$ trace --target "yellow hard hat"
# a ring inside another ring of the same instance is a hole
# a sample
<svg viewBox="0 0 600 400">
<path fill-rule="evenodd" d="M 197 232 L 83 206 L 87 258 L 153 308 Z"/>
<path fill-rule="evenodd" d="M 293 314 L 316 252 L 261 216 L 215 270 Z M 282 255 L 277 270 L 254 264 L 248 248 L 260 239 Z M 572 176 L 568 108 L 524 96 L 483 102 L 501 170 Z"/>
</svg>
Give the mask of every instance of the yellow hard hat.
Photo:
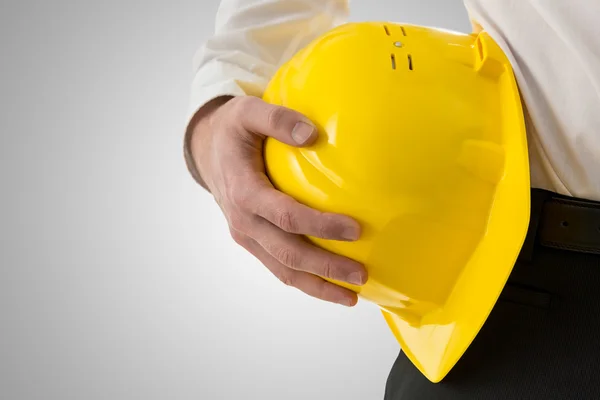
<svg viewBox="0 0 600 400">
<path fill-rule="evenodd" d="M 278 70 L 265 92 L 263 100 L 302 112 L 318 126 L 320 138 L 310 147 L 296 148 L 268 138 L 264 151 L 267 173 L 276 188 L 305 204 L 319 210 L 350 215 L 362 225 L 362 236 L 356 243 L 308 238 L 319 247 L 364 263 L 370 280 L 362 287 L 336 282 L 379 306 L 402 350 L 419 370 L 433 383 L 442 380 L 464 353 L 484 323 L 502 291 L 520 251 L 528 229 L 530 192 L 528 155 L 522 106 L 513 72 L 506 56 L 486 32 L 464 34 L 427 27 L 389 23 L 363 22 L 337 26 L 302 49 Z"/>
</svg>

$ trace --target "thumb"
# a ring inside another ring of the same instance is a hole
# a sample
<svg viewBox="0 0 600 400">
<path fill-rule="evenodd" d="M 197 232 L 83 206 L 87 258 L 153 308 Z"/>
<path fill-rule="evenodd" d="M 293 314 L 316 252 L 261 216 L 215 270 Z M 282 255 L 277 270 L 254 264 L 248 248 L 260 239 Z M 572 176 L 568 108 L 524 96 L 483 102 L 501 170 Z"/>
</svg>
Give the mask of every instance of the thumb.
<svg viewBox="0 0 600 400">
<path fill-rule="evenodd" d="M 310 145 L 317 139 L 318 131 L 315 125 L 306 117 L 300 113 L 291 109 L 281 106 L 274 105 L 266 102 L 256 97 L 249 97 L 239 105 L 243 107 L 241 123 L 246 130 L 259 135 L 272 137 L 286 144 L 298 147 Z"/>
</svg>

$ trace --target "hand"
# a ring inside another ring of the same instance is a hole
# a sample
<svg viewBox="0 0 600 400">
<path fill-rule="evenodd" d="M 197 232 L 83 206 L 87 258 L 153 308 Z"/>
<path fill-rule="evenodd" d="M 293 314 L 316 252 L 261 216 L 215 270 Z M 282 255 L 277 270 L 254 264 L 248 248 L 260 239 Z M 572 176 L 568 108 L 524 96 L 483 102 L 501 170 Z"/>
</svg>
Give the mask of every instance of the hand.
<svg viewBox="0 0 600 400">
<path fill-rule="evenodd" d="M 204 106 L 192 126 L 190 146 L 195 165 L 207 188 L 211 192 L 227 219 L 233 239 L 257 258 L 281 281 L 319 299 L 348 306 L 356 305 L 357 295 L 352 291 L 324 280 L 320 276 L 361 286 L 366 282 L 367 274 L 364 266 L 355 261 L 324 250 L 308 242 L 303 235 L 328 239 L 350 241 L 358 239 L 360 232 L 360 225 L 349 216 L 321 212 L 303 205 L 274 188 L 266 175 L 262 151 L 265 138 L 269 136 L 287 144 L 300 147 L 311 144 L 317 138 L 317 131 L 309 120 L 298 112 L 282 107 L 269 104 L 256 97 L 245 96 L 232 98 L 221 98 Z"/>
</svg>

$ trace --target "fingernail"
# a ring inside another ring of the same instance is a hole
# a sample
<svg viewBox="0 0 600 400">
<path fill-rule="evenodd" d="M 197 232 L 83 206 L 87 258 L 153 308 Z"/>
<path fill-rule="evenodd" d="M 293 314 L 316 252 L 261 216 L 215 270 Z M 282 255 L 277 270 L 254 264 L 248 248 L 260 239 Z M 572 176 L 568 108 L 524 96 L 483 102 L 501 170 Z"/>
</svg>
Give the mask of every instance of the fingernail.
<svg viewBox="0 0 600 400">
<path fill-rule="evenodd" d="M 347 278 L 347 282 L 356 285 L 363 285 L 364 283 L 364 275 L 360 272 L 354 272 L 349 274 Z"/>
<path fill-rule="evenodd" d="M 302 145 L 306 143 L 311 137 L 315 131 L 316 128 L 314 126 L 302 121 L 298 121 L 292 131 L 291 135 L 293 139 L 297 144 Z"/>
<path fill-rule="evenodd" d="M 351 299 L 349 298 L 345 298 L 339 303 L 341 304 L 348 307 L 352 307 L 354 303 L 355 302 Z"/>
<path fill-rule="evenodd" d="M 351 241 L 359 240 L 358 239 L 360 235 L 359 229 L 355 227 L 347 227 L 343 230 L 341 235 L 343 239 Z"/>
</svg>

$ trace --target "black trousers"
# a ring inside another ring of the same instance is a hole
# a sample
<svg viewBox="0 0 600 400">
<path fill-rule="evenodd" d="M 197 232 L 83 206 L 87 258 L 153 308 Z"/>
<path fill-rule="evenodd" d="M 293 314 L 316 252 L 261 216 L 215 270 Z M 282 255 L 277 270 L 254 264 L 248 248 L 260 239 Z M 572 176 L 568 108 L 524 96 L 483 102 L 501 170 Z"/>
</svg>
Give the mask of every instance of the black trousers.
<svg viewBox="0 0 600 400">
<path fill-rule="evenodd" d="M 476 338 L 458 363 L 442 382 L 435 384 L 428 382 L 401 351 L 387 379 L 385 400 L 472 399 L 545 399 L 600 399 L 600 204 L 573 202 L 544 191 L 533 191 L 532 221 L 526 244 L 500 299 Z"/>
</svg>

